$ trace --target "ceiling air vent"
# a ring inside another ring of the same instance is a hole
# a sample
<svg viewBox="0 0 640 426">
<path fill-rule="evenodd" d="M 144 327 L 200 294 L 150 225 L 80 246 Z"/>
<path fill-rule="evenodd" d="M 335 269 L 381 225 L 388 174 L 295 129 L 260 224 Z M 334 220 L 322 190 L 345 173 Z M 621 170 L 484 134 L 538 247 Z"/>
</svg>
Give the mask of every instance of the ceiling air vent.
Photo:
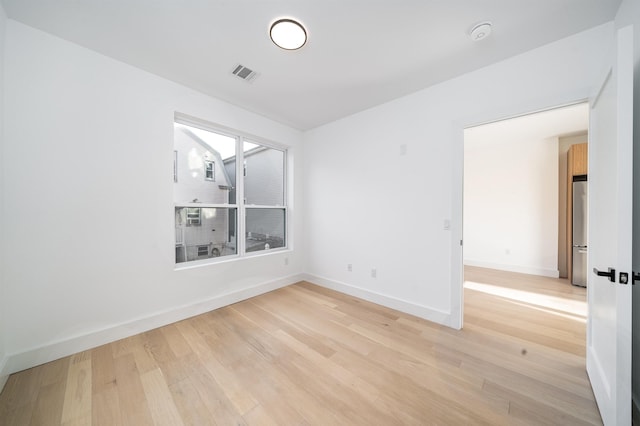
<svg viewBox="0 0 640 426">
<path fill-rule="evenodd" d="M 232 72 L 232 74 L 243 80 L 248 82 L 252 82 L 257 76 L 258 74 L 254 71 L 242 65 L 237 65 Z"/>
</svg>

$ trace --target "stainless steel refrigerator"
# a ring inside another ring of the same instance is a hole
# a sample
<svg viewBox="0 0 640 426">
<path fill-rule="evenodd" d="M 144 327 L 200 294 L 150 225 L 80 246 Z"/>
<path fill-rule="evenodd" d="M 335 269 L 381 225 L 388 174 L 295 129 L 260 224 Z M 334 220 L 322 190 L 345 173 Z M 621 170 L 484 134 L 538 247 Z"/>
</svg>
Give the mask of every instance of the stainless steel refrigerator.
<svg viewBox="0 0 640 426">
<path fill-rule="evenodd" d="M 575 176 L 573 180 L 573 215 L 572 258 L 572 284 L 579 286 L 586 287 L 587 283 L 587 255 L 588 251 L 587 230 L 587 199 L 588 195 L 587 176 Z"/>
</svg>

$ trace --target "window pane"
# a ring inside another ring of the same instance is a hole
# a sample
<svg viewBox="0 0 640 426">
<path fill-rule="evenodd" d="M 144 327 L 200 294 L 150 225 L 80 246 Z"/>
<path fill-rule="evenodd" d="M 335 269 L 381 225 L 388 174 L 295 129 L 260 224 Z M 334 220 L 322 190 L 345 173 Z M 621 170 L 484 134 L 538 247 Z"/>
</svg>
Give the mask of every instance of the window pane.
<svg viewBox="0 0 640 426">
<path fill-rule="evenodd" d="M 176 263 L 180 263 L 221 256 L 233 255 L 237 253 L 236 234 L 236 220 L 237 208 L 209 208 L 175 207 L 175 235 Z"/>
<path fill-rule="evenodd" d="M 199 202 L 217 204 L 235 204 L 235 196 L 231 194 L 235 185 L 236 138 L 177 123 L 174 124 L 174 148 L 175 152 L 174 179 L 174 202 L 179 203 Z M 234 164 L 229 168 L 227 164 Z"/>
<path fill-rule="evenodd" d="M 284 182 L 285 160 L 285 152 L 280 150 L 266 147 L 254 143 L 244 142 L 244 174 L 245 202 L 248 204 L 259 205 L 280 206 L 284 206 Z"/>
<path fill-rule="evenodd" d="M 215 162 L 211 160 L 206 160 L 204 161 L 205 165 L 205 180 L 215 181 Z"/>
<path fill-rule="evenodd" d="M 276 209 L 246 208 L 246 252 L 253 252 L 263 250 L 272 249 L 285 246 L 285 221 L 286 214 L 284 209 Z"/>
<path fill-rule="evenodd" d="M 186 226 L 200 226 L 201 224 L 201 208 L 185 208 L 186 216 Z"/>
</svg>

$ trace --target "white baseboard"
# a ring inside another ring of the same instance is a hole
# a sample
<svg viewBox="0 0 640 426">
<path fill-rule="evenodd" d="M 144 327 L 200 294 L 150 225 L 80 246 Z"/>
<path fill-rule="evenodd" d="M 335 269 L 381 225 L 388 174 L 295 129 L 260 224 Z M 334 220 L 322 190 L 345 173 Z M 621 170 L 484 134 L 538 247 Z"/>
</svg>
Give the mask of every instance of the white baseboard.
<svg viewBox="0 0 640 426">
<path fill-rule="evenodd" d="M 5 368 L 7 363 L 7 357 L 3 357 L 0 361 L 0 394 L 4 388 L 9 376 L 9 375 L 10 374 L 5 372 Z"/>
<path fill-rule="evenodd" d="M 372 302 L 387 307 L 406 313 L 440 324 L 454 328 L 450 313 L 390 296 L 382 294 L 341 282 L 311 274 L 304 274 L 306 281 L 327 288 Z"/>
<path fill-rule="evenodd" d="M 305 279 L 302 274 L 295 274 L 236 291 L 224 294 L 188 305 L 184 305 L 102 329 L 52 342 L 42 346 L 18 353 L 7 355 L 5 368 L 0 370 L 0 377 L 52 361 L 67 356 L 124 338 L 204 313 L 299 282 Z"/>
<path fill-rule="evenodd" d="M 530 267 L 515 265 L 502 264 L 479 261 L 471 260 L 464 260 L 464 266 L 472 266 L 485 268 L 505 271 L 535 275 L 556 278 L 560 278 L 559 270 L 555 269 L 550 269 Z"/>
</svg>

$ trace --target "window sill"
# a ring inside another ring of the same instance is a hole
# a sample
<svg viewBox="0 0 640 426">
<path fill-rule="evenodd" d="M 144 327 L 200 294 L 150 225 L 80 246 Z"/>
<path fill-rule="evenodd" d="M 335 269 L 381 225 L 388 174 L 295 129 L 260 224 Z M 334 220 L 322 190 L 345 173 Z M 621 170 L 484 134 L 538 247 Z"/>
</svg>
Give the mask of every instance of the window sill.
<svg viewBox="0 0 640 426">
<path fill-rule="evenodd" d="M 265 250 L 258 252 L 248 253 L 242 256 L 238 255 L 232 255 L 221 257 L 198 260 L 187 262 L 183 262 L 178 264 L 174 264 L 174 271 L 179 271 L 215 265 L 224 264 L 262 257 L 285 253 L 291 253 L 294 251 L 289 248 L 273 248 L 275 249 Z"/>
</svg>

